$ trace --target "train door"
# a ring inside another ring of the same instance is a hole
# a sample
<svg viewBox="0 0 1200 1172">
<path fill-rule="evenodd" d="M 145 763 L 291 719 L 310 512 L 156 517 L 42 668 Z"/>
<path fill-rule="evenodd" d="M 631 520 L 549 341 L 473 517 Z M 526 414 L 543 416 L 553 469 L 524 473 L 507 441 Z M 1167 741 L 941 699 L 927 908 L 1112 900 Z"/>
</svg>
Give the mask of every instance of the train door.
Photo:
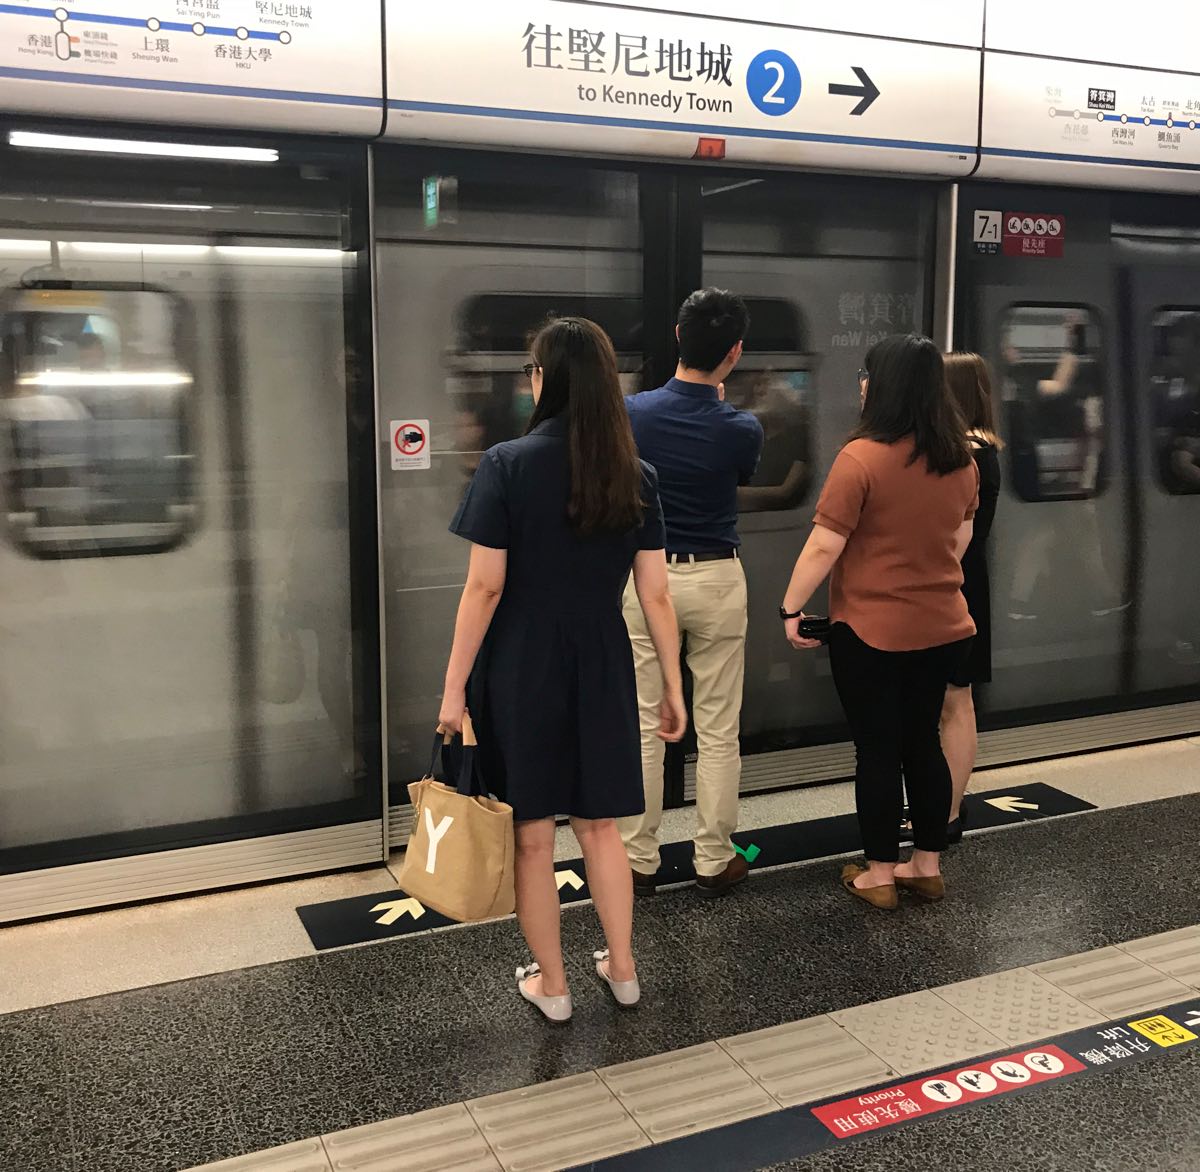
<svg viewBox="0 0 1200 1172">
<path fill-rule="evenodd" d="M 1117 261 L 1122 269 L 1132 399 L 1138 425 L 1139 498 L 1142 533 L 1138 579 L 1138 637 L 1133 654 L 1133 688 L 1140 693 L 1186 692 L 1193 696 L 1200 681 L 1200 611 L 1196 604 L 1196 584 L 1200 579 L 1200 288 L 1195 277 L 1200 263 L 1200 245 L 1192 232 L 1160 230 L 1120 236 L 1121 227 L 1114 228 Z"/>
<path fill-rule="evenodd" d="M 846 738 L 826 652 L 797 654 L 783 638 L 776 612 L 794 562 L 808 534 L 816 498 L 832 460 L 857 421 L 859 409 L 858 371 L 871 344 L 890 333 L 928 332 L 935 198 L 930 185 L 872 180 L 774 175 L 767 177 L 720 176 L 699 180 L 704 283 L 734 288 L 747 297 L 752 318 L 746 357 L 729 384 L 727 396 L 759 415 L 765 431 L 764 454 L 756 484 L 741 494 L 739 527 L 749 588 L 749 626 L 742 726 L 744 791 L 775 786 L 812 776 L 849 771 L 852 759 L 794 749 Z M 825 606 L 823 593 L 811 606 L 815 613 Z"/>
<path fill-rule="evenodd" d="M 364 223 L 365 150 L 292 144 L 272 163 L 235 165 L 172 158 L 115 168 L 95 158 L 0 149 L 0 824 L 0 921 L 366 862 L 381 858 L 381 794 L 371 714 L 376 691 L 374 473 L 355 454 L 374 426 L 352 351 L 366 305 L 353 224 Z"/>
<path fill-rule="evenodd" d="M 1065 712 L 1114 695 L 1123 688 L 1123 651 L 1130 637 L 1129 543 L 1132 486 L 1127 474 L 1125 421 L 1121 398 L 1119 328 L 1110 256 L 1109 197 L 1105 194 L 973 185 L 962 189 L 960 208 L 957 341 L 961 347 L 980 351 L 992 366 L 1002 436 L 1004 484 L 993 533 L 992 560 L 993 683 L 986 696 L 991 718 L 1059 704 Z M 1028 251 L 1021 239 L 1036 232 L 1037 220 L 1057 221 L 1062 250 Z M 975 238 L 975 220 L 1002 225 L 1003 242 Z"/>
<path fill-rule="evenodd" d="M 529 334 L 553 313 L 579 313 L 594 319 L 610 333 L 616 345 L 623 382 L 630 392 L 642 387 L 642 258 L 638 175 L 632 171 L 508 156 L 379 149 L 376 154 L 376 242 L 379 318 L 379 419 L 382 441 L 388 445 L 393 425 L 415 421 L 428 436 L 429 468 L 394 467 L 387 446 L 380 453 L 390 803 L 401 813 L 393 828 L 394 840 L 405 834 L 406 784 L 421 774 L 436 712 L 466 563 L 465 546 L 446 529 L 484 450 L 522 433 L 532 411 L 532 391 L 521 367 L 528 359 Z"/>
</svg>

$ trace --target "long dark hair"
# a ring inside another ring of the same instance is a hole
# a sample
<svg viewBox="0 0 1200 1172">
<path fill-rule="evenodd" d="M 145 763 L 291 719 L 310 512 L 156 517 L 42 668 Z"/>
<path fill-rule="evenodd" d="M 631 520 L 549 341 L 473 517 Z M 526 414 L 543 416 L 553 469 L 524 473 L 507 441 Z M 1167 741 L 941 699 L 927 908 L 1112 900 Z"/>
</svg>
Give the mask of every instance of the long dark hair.
<svg viewBox="0 0 1200 1172">
<path fill-rule="evenodd" d="M 976 434 L 998 449 L 1005 447 L 997 432 L 990 374 L 986 361 L 976 352 L 951 352 L 944 357 L 947 385 L 959 409 L 968 433 Z"/>
<path fill-rule="evenodd" d="M 962 417 L 947 388 L 943 358 L 937 346 L 928 337 L 910 335 L 889 335 L 870 348 L 865 360 L 868 382 L 861 420 L 851 439 L 866 438 L 890 445 L 910 436 L 914 441 L 911 464 L 923 457 L 930 471 L 942 476 L 968 465 L 972 460 Z"/>
<path fill-rule="evenodd" d="M 532 359 L 542 370 L 542 393 L 528 425 L 529 432 L 546 420 L 562 416 L 567 422 L 569 448 L 570 490 L 567 513 L 570 524 L 581 535 L 605 532 L 625 532 L 639 525 L 643 516 L 642 471 L 621 390 L 615 353 L 608 335 L 592 321 L 577 317 L 564 317 L 549 322 L 536 334 L 531 346 Z"/>
</svg>

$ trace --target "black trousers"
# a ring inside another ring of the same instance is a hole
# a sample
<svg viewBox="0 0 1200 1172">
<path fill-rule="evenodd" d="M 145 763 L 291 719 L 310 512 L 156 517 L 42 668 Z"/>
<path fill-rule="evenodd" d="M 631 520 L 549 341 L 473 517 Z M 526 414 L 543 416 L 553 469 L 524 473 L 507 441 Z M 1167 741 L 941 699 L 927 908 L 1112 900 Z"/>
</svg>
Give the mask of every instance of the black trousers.
<svg viewBox="0 0 1200 1172">
<path fill-rule="evenodd" d="M 952 796 L 951 775 L 941 747 L 939 725 L 947 683 L 970 649 L 971 639 L 922 650 L 899 652 L 880 651 L 865 644 L 847 624 L 834 624 L 829 642 L 833 678 L 856 745 L 856 805 L 866 859 L 891 863 L 899 859 L 899 830 L 906 789 L 916 848 L 938 852 L 947 848 L 947 826 Z"/>
</svg>

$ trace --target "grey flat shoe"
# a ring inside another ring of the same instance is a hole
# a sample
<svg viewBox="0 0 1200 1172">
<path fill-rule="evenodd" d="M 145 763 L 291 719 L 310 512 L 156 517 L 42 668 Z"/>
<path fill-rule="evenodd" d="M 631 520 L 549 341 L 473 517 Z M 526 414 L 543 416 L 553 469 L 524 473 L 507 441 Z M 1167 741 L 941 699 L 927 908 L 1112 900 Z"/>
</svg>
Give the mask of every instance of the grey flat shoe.
<svg viewBox="0 0 1200 1172">
<path fill-rule="evenodd" d="M 536 995 L 529 992 L 526 986 L 530 979 L 540 974 L 540 968 L 536 962 L 532 962 L 528 965 L 516 969 L 517 986 L 522 997 L 540 1011 L 544 1017 L 553 1024 L 564 1024 L 570 1020 L 573 1012 L 572 995 L 568 994 L 554 996 Z"/>
<path fill-rule="evenodd" d="M 594 951 L 595 969 L 597 974 L 608 986 L 617 1004 L 623 1008 L 633 1008 L 639 1003 L 641 994 L 640 985 L 636 975 L 632 980 L 618 981 L 612 979 L 608 972 L 609 950 Z"/>
</svg>

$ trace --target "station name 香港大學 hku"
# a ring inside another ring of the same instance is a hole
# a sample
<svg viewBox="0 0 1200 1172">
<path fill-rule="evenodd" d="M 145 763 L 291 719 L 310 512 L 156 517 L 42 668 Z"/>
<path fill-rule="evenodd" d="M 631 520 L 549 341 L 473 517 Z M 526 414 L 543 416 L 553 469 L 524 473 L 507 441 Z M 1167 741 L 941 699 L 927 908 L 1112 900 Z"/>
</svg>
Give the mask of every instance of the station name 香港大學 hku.
<svg viewBox="0 0 1200 1172">
<path fill-rule="evenodd" d="M 577 88 L 578 101 L 618 106 L 657 109 L 677 114 L 684 110 L 697 113 L 733 114 L 733 101 L 727 98 L 710 98 L 692 91 L 663 90 L 657 92 L 623 89 L 613 84 L 605 84 L 594 86 L 579 84 Z"/>
</svg>

